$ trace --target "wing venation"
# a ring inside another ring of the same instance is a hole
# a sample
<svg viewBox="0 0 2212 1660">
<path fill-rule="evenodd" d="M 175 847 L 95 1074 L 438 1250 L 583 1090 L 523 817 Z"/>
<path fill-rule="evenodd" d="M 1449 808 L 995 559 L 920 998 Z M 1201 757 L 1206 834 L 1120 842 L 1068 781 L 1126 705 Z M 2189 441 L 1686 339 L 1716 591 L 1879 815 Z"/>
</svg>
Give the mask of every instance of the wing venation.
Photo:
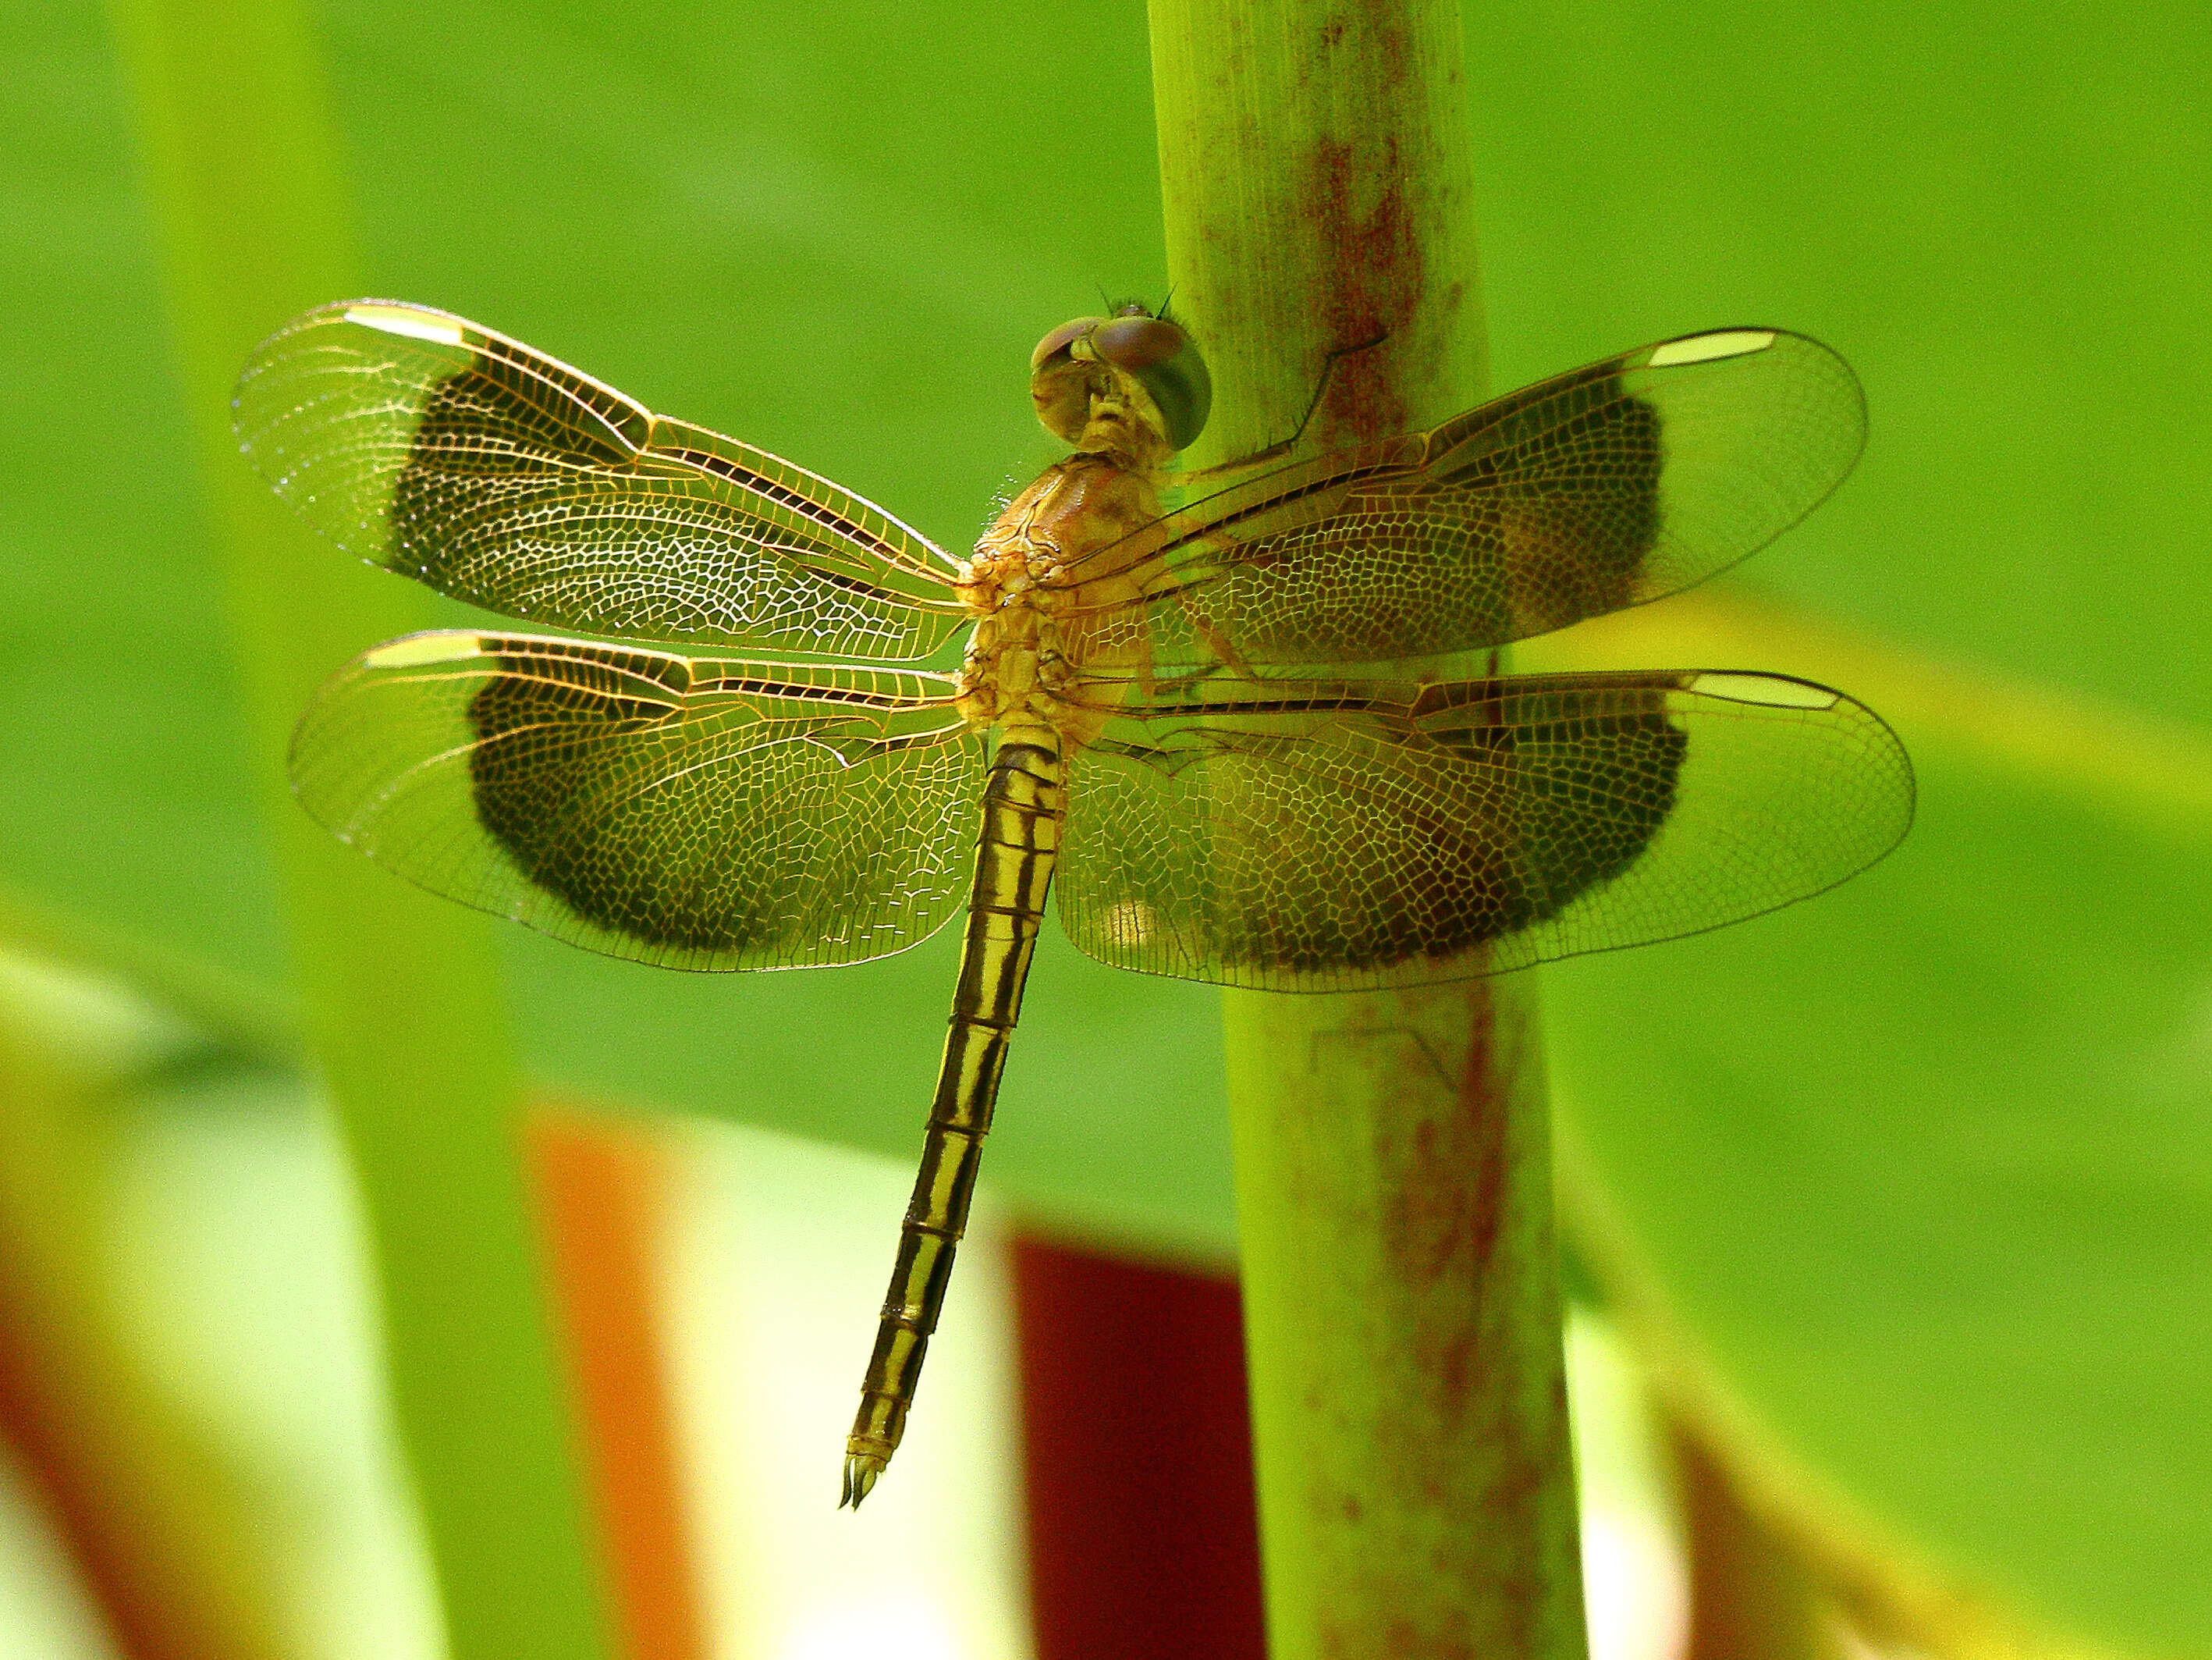
<svg viewBox="0 0 2212 1660">
<path fill-rule="evenodd" d="M 945 678 L 897 671 L 708 659 L 554 638 L 450 632 L 410 636 L 369 652 L 329 682 L 301 721 L 289 757 L 295 790 L 309 813 L 345 841 L 422 886 L 599 952 L 686 970 L 817 967 L 866 960 L 919 943 L 953 914 L 969 874 L 982 741 L 953 708 Z"/>
<path fill-rule="evenodd" d="M 1863 395 L 1848 366 L 1818 342 L 1778 331 L 1729 329 L 1622 354 L 1488 403 L 1428 432 L 1300 461 L 1237 482 L 1069 566 L 1066 614 L 1085 629 L 1098 661 L 1147 660 L 1155 672 L 1207 664 L 1294 668 L 1400 663 L 1492 648 L 1680 591 L 1735 563 L 1788 529 L 1834 489 L 1856 460 L 1866 431 Z"/>
<path fill-rule="evenodd" d="M 357 301 L 325 307 L 294 321 L 257 350 L 240 380 L 234 422 L 246 456 L 313 524 L 350 551 L 457 598 L 517 618 L 617 636 L 904 661 L 928 654 L 963 619 L 950 564 L 933 544 L 860 498 L 764 451 L 653 412 L 602 383 L 507 337 L 428 307 Z"/>
<path fill-rule="evenodd" d="M 1821 892 L 1875 861 L 1901 838 L 1911 816 L 1913 780 L 1902 748 L 1877 716 L 1842 694 L 1778 676 L 1643 672 L 1528 677 L 1464 683 L 1188 682 L 1146 707 L 1106 714 L 1102 741 L 1077 751 L 1057 890 L 1062 922 L 1081 950 L 1120 967 L 1265 990 L 1348 990 L 1454 979 L 1714 929 Z"/>
</svg>

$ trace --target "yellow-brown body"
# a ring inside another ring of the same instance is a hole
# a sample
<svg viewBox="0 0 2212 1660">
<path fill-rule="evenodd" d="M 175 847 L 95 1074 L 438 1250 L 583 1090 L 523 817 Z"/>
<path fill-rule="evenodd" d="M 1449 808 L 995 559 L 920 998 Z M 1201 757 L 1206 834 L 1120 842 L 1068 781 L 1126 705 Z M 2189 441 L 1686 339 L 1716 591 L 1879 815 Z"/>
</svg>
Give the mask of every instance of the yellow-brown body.
<svg viewBox="0 0 2212 1660">
<path fill-rule="evenodd" d="M 974 726 L 995 730 L 961 967 L 921 1163 L 847 1452 L 842 1502 L 858 1505 L 896 1451 L 966 1222 L 978 1167 L 1059 850 L 1067 758 L 1097 736 L 1111 707 L 1110 690 L 1076 684 L 1084 672 L 1142 666 L 1101 662 L 1085 619 L 1102 601 L 1121 597 L 1128 577 L 1098 553 L 1159 516 L 1159 472 L 1171 451 L 1152 401 L 1127 374 L 1100 362 L 1083 368 L 1089 411 L 1076 453 L 1049 468 L 999 515 L 963 567 L 962 592 L 978 618 L 963 662 L 961 708 Z M 1059 580 L 1081 561 L 1086 579 L 1079 587 Z"/>
</svg>

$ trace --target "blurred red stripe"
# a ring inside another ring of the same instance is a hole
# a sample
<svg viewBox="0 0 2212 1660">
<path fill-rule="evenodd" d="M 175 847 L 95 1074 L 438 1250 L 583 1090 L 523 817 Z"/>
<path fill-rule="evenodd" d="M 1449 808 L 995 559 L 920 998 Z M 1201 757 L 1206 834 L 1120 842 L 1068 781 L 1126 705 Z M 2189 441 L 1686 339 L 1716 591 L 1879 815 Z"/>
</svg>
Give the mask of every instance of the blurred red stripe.
<svg viewBox="0 0 2212 1660">
<path fill-rule="evenodd" d="M 1031 1596 L 1037 1660 L 1261 1660 L 1265 1651 L 1238 1291 L 1233 1279 L 1180 1272 L 1022 1237 L 1015 1245 L 1015 1282 L 1022 1383 Z"/>
<path fill-rule="evenodd" d="M 530 1120 L 529 1147 L 549 1231 L 556 1302 L 562 1312 L 589 1470 L 627 1660 L 705 1660 L 709 1645 L 683 1510 L 682 1472 L 664 1368 L 658 1286 L 652 1260 L 653 1236 L 670 1199 L 665 1156 L 645 1133 L 618 1122 L 544 1110 Z"/>
</svg>

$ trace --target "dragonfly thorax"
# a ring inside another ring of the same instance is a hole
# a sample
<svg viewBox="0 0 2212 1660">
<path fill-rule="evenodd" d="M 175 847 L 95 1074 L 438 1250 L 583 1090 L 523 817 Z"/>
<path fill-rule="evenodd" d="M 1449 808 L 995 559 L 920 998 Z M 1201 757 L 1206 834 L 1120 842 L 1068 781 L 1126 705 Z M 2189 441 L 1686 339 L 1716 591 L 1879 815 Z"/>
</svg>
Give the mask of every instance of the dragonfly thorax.
<svg viewBox="0 0 2212 1660">
<path fill-rule="evenodd" d="M 963 597 L 977 619 L 961 673 L 963 710 L 975 725 L 1042 723 L 1066 728 L 1071 716 L 1055 696 L 1079 680 L 1088 665 L 1083 636 L 1062 629 L 1059 611 L 1097 603 L 1099 586 L 1115 580 L 1094 556 L 1158 517 L 1158 467 L 1167 459 L 1164 440 L 1137 446 L 1146 465 L 1132 465 L 1122 448 L 1082 450 L 1049 468 L 1005 509 L 983 535 L 963 567 Z"/>
</svg>

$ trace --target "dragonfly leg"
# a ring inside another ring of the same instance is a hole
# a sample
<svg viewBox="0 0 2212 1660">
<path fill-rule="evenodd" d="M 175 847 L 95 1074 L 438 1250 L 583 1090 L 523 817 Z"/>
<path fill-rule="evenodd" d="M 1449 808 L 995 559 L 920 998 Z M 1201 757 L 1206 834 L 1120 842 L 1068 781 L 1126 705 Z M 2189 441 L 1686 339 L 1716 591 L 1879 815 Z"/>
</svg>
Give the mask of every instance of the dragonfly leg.
<svg viewBox="0 0 2212 1660">
<path fill-rule="evenodd" d="M 1251 665 L 1238 653 L 1224 631 L 1195 608 L 1191 593 L 1185 589 L 1176 593 L 1176 601 L 1184 612 L 1187 622 L 1197 641 L 1214 654 L 1217 661 L 1209 672 L 1225 667 L 1245 679 L 1256 678 Z"/>
<path fill-rule="evenodd" d="M 1391 332 L 1386 330 L 1366 341 L 1353 345 L 1334 348 L 1326 356 L 1322 370 L 1304 415 L 1291 436 L 1236 459 L 1204 469 L 1176 474 L 1172 481 L 1179 486 L 1190 480 L 1210 478 L 1241 471 L 1256 465 L 1284 456 L 1294 450 L 1322 402 L 1340 360 L 1369 350 L 1383 343 Z"/>
<path fill-rule="evenodd" d="M 1064 807 L 1058 737 L 1048 729 L 1024 730 L 1001 741 L 986 788 L 975 880 L 958 983 L 921 1166 L 846 1454 L 840 1505 L 857 1508 L 884 1472 L 900 1443 L 931 1335 L 938 1323 L 958 1244 L 965 1228 L 978 1169 L 1054 864 Z"/>
</svg>

